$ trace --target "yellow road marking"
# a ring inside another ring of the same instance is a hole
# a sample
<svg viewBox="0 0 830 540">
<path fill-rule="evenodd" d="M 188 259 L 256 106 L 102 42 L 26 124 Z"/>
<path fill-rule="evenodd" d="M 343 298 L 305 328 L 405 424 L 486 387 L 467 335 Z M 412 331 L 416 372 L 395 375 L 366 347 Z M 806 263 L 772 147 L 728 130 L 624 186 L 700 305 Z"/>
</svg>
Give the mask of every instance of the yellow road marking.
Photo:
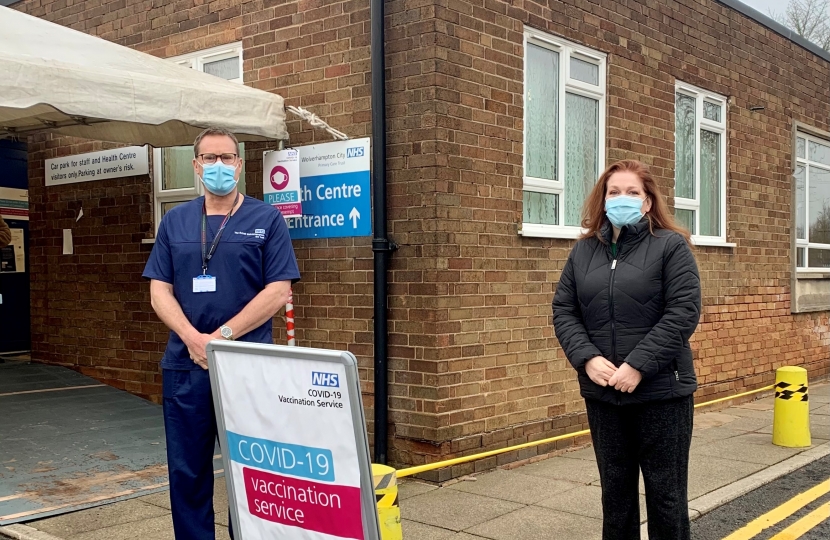
<svg viewBox="0 0 830 540">
<path fill-rule="evenodd" d="M 748 523 L 748 524 L 727 536 L 722 540 L 747 540 L 755 536 L 764 530 L 780 522 L 810 503 L 829 492 L 830 492 L 830 479 L 828 479 L 785 502 L 776 508 Z"/>
<path fill-rule="evenodd" d="M 830 503 L 827 503 L 814 510 L 771 538 L 770 540 L 794 540 L 800 537 L 830 516 Z"/>
</svg>

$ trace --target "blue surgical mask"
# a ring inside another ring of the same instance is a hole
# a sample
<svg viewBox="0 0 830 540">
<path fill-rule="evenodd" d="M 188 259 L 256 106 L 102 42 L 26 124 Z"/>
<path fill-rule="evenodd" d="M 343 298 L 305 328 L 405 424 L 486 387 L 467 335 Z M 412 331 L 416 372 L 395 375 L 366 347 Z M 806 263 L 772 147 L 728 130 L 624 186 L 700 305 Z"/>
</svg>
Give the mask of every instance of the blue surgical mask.
<svg viewBox="0 0 830 540">
<path fill-rule="evenodd" d="M 202 165 L 203 172 L 201 180 L 207 190 L 211 193 L 218 196 L 223 196 L 232 192 L 237 183 L 235 176 L 236 168 L 217 161 L 216 163 L 209 165 Z"/>
<path fill-rule="evenodd" d="M 621 195 L 615 197 L 606 199 L 605 204 L 606 215 L 614 227 L 619 228 L 639 222 L 644 215 L 641 210 L 645 200 L 633 196 Z"/>
</svg>

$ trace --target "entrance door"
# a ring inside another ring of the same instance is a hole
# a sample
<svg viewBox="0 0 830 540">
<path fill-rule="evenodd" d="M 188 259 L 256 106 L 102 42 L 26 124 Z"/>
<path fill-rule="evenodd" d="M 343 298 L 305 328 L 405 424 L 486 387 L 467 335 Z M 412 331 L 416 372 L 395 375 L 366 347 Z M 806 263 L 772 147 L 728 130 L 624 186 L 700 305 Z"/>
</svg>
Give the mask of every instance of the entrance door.
<svg viewBox="0 0 830 540">
<path fill-rule="evenodd" d="M 0 353 L 31 350 L 30 306 L 29 237 L 27 152 L 26 143 L 0 140 L 0 213 L 12 231 L 12 244 L 0 250 L 0 330 Z"/>
</svg>

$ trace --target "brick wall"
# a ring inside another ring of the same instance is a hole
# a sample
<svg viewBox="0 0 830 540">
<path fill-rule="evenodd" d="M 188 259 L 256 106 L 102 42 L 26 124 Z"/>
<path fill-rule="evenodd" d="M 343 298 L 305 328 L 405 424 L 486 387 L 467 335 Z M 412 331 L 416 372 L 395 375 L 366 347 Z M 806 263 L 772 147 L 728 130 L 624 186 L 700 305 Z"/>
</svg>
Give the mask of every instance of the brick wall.
<svg viewBox="0 0 830 540">
<path fill-rule="evenodd" d="M 608 53 L 607 162 L 634 156 L 649 164 L 672 205 L 674 177 L 674 86 L 677 79 L 731 97 L 728 113 L 728 240 L 738 244 L 735 249 L 708 247 L 696 248 L 704 289 L 704 314 L 693 344 L 700 381 L 699 401 L 724 396 L 773 382 L 775 368 L 788 364 L 805 365 L 814 377 L 827 375 L 830 343 L 827 312 L 797 315 L 790 314 L 792 149 L 793 119 L 828 131 L 830 72 L 827 63 L 730 9 L 710 1 L 655 2 L 577 1 L 520 4 L 488 0 L 443 2 L 435 14 L 441 33 L 438 56 L 446 60 L 436 65 L 436 157 L 447 170 L 434 208 L 438 267 L 433 279 L 448 286 L 431 300 L 434 316 L 445 330 L 429 366 L 439 382 L 433 410 L 438 442 L 454 441 L 441 447 L 441 453 L 492 448 L 502 441 L 522 442 L 554 433 L 549 418 L 584 426 L 576 382 L 551 332 L 549 302 L 572 241 L 520 237 L 522 172 L 523 32 L 524 24 Z M 418 462 L 422 448 L 401 456 L 403 461 Z M 764 113 L 749 113 L 749 105 L 766 104 Z"/>
<path fill-rule="evenodd" d="M 550 299 L 573 241 L 521 237 L 517 233 L 522 217 L 523 28 L 527 25 L 608 53 L 606 162 L 634 155 L 649 164 L 673 205 L 674 151 L 674 85 L 676 79 L 731 97 L 728 112 L 728 238 L 737 248 L 696 248 L 704 289 L 704 315 L 693 343 L 701 385 L 699 401 L 770 383 L 776 366 L 804 364 L 814 377 L 827 376 L 830 353 L 829 313 L 790 314 L 792 124 L 794 120 L 829 131 L 830 73 L 827 63 L 736 12 L 710 0 L 514 2 L 491 0 L 397 0 L 386 3 L 388 149 L 390 234 L 401 247 L 393 257 L 390 278 L 390 382 L 391 456 L 396 462 L 415 463 L 533 440 L 587 427 L 573 372 L 555 340 L 550 322 Z M 165 331 L 150 310 L 147 289 L 138 278 L 149 249 L 138 241 L 152 233 L 151 188 L 147 177 L 43 188 L 42 158 L 85 151 L 45 135 L 30 143 L 33 250 L 33 354 L 37 360 L 68 364 L 101 379 L 158 400 L 158 361 Z M 26 1 L 17 6 L 34 14 L 160 56 L 172 56 L 242 40 L 246 85 L 283 94 L 288 103 L 307 107 L 353 137 L 370 136 L 368 0 L 115 2 Z M 347 349 L 358 355 L 370 429 L 372 413 L 372 255 L 369 238 L 295 241 L 304 280 L 295 289 L 298 342 L 302 345 Z M 59 254 L 60 229 L 69 226 L 77 203 L 83 202 L 89 230 L 75 229 L 76 253 L 72 260 Z M 550 444 L 434 474 L 437 479 L 536 455 L 557 448 Z M 261 192 L 261 145 L 249 145 L 247 162 L 249 194 Z M 329 139 L 292 120 L 289 127 L 293 146 Z M 103 347 L 95 347 L 74 337 L 100 328 Z M 120 227 L 115 235 L 97 229 L 108 218 Z M 74 317 L 72 307 L 85 300 L 85 317 Z M 747 107 L 761 103 L 766 110 L 751 114 Z M 133 201 L 128 211 L 114 200 Z"/>
<path fill-rule="evenodd" d="M 152 232 L 152 185 L 146 176 L 96 181 L 48 187 L 44 185 L 44 160 L 54 157 L 103 150 L 115 146 L 105 143 L 53 137 L 46 134 L 29 137 L 30 257 L 32 358 L 37 361 L 69 366 L 114 386 L 159 401 L 161 393 L 161 375 L 158 368 L 167 333 L 148 308 L 149 292 L 141 274 L 151 247 L 140 242 Z M 72 229 L 74 255 L 62 255 L 62 229 Z M 81 208 L 84 216 L 76 221 Z"/>
</svg>

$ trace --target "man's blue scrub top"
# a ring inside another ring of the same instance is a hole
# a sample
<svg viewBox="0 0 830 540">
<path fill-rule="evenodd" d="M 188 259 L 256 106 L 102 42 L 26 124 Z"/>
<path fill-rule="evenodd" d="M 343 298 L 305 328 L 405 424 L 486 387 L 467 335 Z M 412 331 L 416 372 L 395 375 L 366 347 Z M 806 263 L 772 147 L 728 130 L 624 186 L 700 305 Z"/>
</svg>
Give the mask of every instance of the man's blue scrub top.
<svg viewBox="0 0 830 540">
<path fill-rule="evenodd" d="M 242 205 L 230 218 L 213 255 L 208 264 L 207 274 L 216 277 L 216 292 L 193 293 L 193 278 L 202 273 L 201 219 L 204 196 L 170 209 L 162 219 L 150 257 L 143 273 L 144 278 L 162 281 L 173 285 L 174 294 L 188 320 L 200 333 L 212 333 L 238 313 L 269 283 L 289 280 L 293 283 L 301 278 L 285 220 L 277 209 L 259 200 L 245 196 Z M 165 369 L 201 369 L 190 358 L 186 347 L 178 335 L 171 331 L 161 367 Z M 272 323 L 270 319 L 261 326 L 240 337 L 240 341 L 272 344 Z M 225 215 L 208 215 L 207 240 L 208 249 Z"/>
</svg>

